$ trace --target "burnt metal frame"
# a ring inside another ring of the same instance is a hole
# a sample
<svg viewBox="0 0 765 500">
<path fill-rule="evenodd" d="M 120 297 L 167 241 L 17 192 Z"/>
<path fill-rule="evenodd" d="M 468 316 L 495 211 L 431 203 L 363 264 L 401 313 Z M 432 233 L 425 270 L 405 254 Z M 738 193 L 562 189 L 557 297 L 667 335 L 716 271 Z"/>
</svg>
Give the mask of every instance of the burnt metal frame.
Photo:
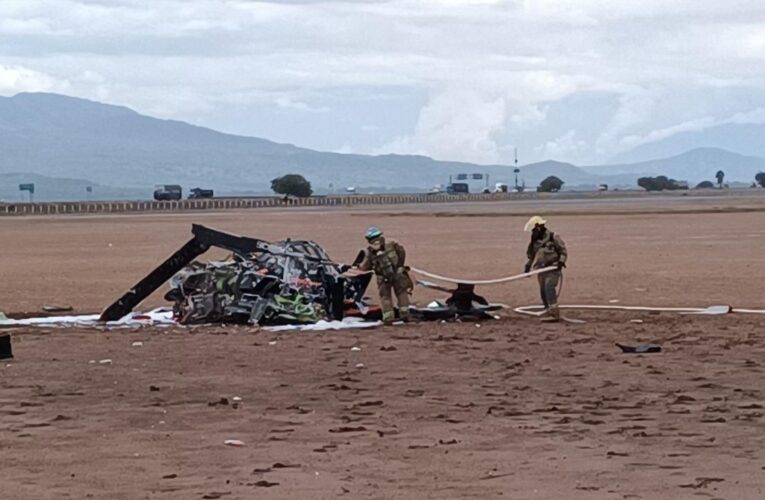
<svg viewBox="0 0 765 500">
<path fill-rule="evenodd" d="M 316 245 L 309 242 L 286 241 L 284 245 L 274 244 L 263 240 L 226 233 L 194 223 L 191 230 L 194 237 L 180 248 L 102 312 L 99 320 L 103 322 L 119 320 L 131 312 L 135 307 L 196 258 L 214 246 L 245 256 L 252 253 L 260 252 L 316 261 L 327 264 L 333 264 L 325 253 L 318 251 Z M 342 305 L 344 279 L 335 276 L 326 290 L 330 296 L 331 314 L 336 319 L 342 319 L 343 313 Z M 306 253 L 292 250 L 293 246 L 305 251 Z"/>
</svg>

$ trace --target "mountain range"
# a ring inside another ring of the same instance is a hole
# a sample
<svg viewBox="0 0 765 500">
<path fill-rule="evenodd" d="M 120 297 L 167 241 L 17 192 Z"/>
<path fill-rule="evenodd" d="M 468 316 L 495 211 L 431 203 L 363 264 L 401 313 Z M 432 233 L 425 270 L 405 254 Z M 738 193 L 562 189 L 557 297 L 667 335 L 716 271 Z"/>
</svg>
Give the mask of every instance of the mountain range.
<svg viewBox="0 0 765 500">
<path fill-rule="evenodd" d="M 213 188 L 220 194 L 269 193 L 271 179 L 287 173 L 301 174 L 310 180 L 317 192 L 342 190 L 347 186 L 360 186 L 372 190 L 422 190 L 448 182 L 450 175 L 462 173 L 488 173 L 491 182 L 513 182 L 513 167 L 506 165 L 480 165 L 462 162 L 438 161 L 428 157 L 412 155 L 368 155 L 321 152 L 258 138 L 227 134 L 179 121 L 158 119 L 140 114 L 128 108 L 55 94 L 41 93 L 22 93 L 12 97 L 0 97 L 0 199 L 19 200 L 18 182 L 38 182 L 37 199 L 86 199 L 86 186 L 93 186 L 93 198 L 149 198 L 155 184 L 182 184 L 186 189 L 197 187 Z M 521 176 L 528 186 L 535 186 L 548 175 L 556 175 L 565 181 L 567 186 L 606 184 L 634 187 L 638 176 L 662 174 L 692 182 L 713 178 L 718 169 L 725 170 L 728 179 L 749 182 L 758 171 L 765 171 L 765 158 L 747 156 L 717 148 L 694 147 L 670 157 L 615 165 L 579 167 L 568 163 L 549 161 L 521 166 Z"/>
</svg>

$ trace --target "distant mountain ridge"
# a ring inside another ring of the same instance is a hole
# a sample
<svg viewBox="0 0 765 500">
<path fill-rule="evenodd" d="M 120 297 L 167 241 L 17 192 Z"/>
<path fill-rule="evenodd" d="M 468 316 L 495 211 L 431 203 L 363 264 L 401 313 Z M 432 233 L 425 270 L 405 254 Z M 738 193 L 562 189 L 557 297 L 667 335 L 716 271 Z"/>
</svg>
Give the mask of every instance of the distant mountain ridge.
<svg viewBox="0 0 765 500">
<path fill-rule="evenodd" d="M 178 121 L 152 118 L 123 107 L 55 94 L 24 93 L 11 97 L 0 97 L 0 174 L 19 173 L 53 178 L 84 179 L 72 185 L 67 198 L 84 189 L 83 183 L 97 183 L 104 194 L 109 186 L 123 193 L 150 193 L 154 184 L 177 183 L 188 189 L 196 186 L 216 189 L 219 193 L 248 192 L 269 193 L 271 179 L 289 172 L 305 175 L 318 191 L 341 190 L 348 186 L 428 189 L 434 185 L 447 183 L 450 175 L 461 173 L 489 173 L 491 183 L 514 181 L 513 167 L 508 165 L 479 165 L 465 162 L 439 161 L 424 156 L 408 155 L 386 155 L 376 156 L 322 152 L 258 138 L 232 135 Z M 581 168 L 569 163 L 548 161 L 522 166 L 522 175 L 528 187 L 533 188 L 546 176 L 555 175 L 563 179 L 567 186 L 606 184 L 634 186 L 640 174 L 654 172 L 691 181 L 711 179 L 718 168 L 726 171 L 729 180 L 749 181 L 757 169 L 765 170 L 765 160 L 712 149 L 661 160 L 633 164 Z"/>
<path fill-rule="evenodd" d="M 630 164 L 677 156 L 688 151 L 701 148 L 709 148 L 720 149 L 746 156 L 765 157 L 765 124 L 737 123 L 727 123 L 714 126 L 701 130 L 680 132 L 660 140 L 644 144 L 611 159 L 610 164 Z"/>
<path fill-rule="evenodd" d="M 722 169 L 728 181 L 751 182 L 757 173 L 765 170 L 765 158 L 743 155 L 717 148 L 707 148 L 694 149 L 672 157 L 627 164 L 590 167 L 583 167 L 586 171 L 597 175 L 607 172 L 613 175 L 620 175 L 637 172 L 641 175 L 665 175 L 676 179 L 697 182 L 704 180 L 713 180 L 717 171 Z"/>
</svg>

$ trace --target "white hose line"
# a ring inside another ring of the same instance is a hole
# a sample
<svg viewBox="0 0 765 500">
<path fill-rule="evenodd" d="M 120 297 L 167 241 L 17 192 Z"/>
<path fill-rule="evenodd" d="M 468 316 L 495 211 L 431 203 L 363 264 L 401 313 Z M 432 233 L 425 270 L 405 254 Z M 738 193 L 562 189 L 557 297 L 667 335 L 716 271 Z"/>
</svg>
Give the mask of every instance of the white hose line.
<svg viewBox="0 0 765 500">
<path fill-rule="evenodd" d="M 457 284 L 486 285 L 510 282 L 535 276 L 536 275 L 556 270 L 557 266 L 551 266 L 521 274 L 507 277 L 487 280 L 467 280 L 450 278 L 434 274 L 411 266 L 410 269 L 416 273 L 437 280 Z"/>
<path fill-rule="evenodd" d="M 560 305 L 559 309 L 602 310 L 633 311 L 644 312 L 666 312 L 690 315 L 721 315 L 733 313 L 742 314 L 765 314 L 765 310 L 733 308 L 727 305 L 710 306 L 705 308 L 683 307 L 658 307 L 636 306 L 602 305 Z M 409 268 L 416 273 L 440 281 L 457 284 L 486 285 L 510 282 L 532 277 L 539 274 L 556 270 L 557 266 L 551 266 L 526 273 L 501 278 L 486 280 L 466 280 L 446 277 L 425 271 L 414 267 Z M 546 312 L 542 305 L 532 305 L 513 308 L 514 312 L 535 317 L 541 316 Z M 503 304 L 504 308 L 510 309 L 511 307 Z"/>
<path fill-rule="evenodd" d="M 765 314 L 765 310 L 745 309 L 734 308 L 730 311 L 733 313 L 750 314 Z"/>
<path fill-rule="evenodd" d="M 735 309 L 725 305 L 710 306 L 705 308 L 661 307 L 629 306 L 607 305 L 560 305 L 559 309 L 600 310 L 631 311 L 650 312 L 667 312 L 691 315 L 723 315 L 731 313 L 752 314 L 765 314 L 765 310 L 745 309 Z M 514 312 L 521 314 L 532 316 L 540 316 L 544 314 L 544 306 L 538 305 L 524 306 L 515 308 Z"/>
</svg>

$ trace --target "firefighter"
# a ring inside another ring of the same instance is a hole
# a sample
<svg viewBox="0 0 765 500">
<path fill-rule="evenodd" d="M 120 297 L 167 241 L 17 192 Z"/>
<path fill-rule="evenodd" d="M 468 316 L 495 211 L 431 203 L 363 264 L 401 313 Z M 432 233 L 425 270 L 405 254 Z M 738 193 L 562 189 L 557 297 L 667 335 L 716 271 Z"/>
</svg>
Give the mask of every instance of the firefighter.
<svg viewBox="0 0 765 500">
<path fill-rule="evenodd" d="M 562 276 L 562 269 L 565 268 L 568 256 L 566 246 L 562 238 L 548 229 L 546 225 L 547 221 L 539 216 L 534 216 L 529 219 L 524 228 L 526 232 L 531 232 L 531 239 L 527 251 L 528 260 L 525 269 L 526 274 L 532 270 L 555 266 L 557 269 L 537 275 L 541 294 L 546 313 L 546 317 L 541 320 L 547 322 L 560 322 L 560 314 L 557 293 L 557 288 Z"/>
<path fill-rule="evenodd" d="M 382 231 L 376 227 L 371 227 L 366 231 L 365 238 L 368 244 L 363 262 L 358 266 L 363 270 L 373 270 L 376 276 L 383 314 L 383 321 L 388 324 L 392 323 L 394 319 L 394 312 L 392 294 L 395 293 L 399 308 L 399 316 L 402 321 L 409 321 L 409 295 L 412 291 L 413 285 L 405 266 L 406 252 L 403 246 L 394 241 L 385 239 Z"/>
</svg>

